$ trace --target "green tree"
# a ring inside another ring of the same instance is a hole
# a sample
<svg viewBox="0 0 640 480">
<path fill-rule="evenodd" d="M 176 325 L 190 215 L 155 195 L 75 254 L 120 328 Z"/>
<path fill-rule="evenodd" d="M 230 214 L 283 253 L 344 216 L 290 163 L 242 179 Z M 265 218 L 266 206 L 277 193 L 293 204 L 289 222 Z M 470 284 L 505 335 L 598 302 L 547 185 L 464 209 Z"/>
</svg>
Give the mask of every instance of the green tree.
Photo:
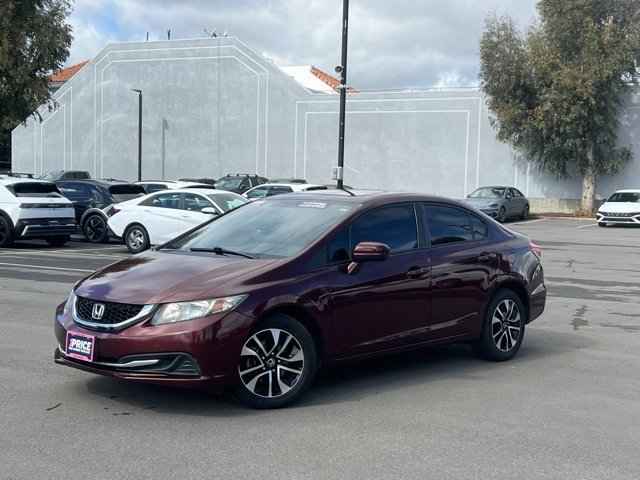
<svg viewBox="0 0 640 480">
<path fill-rule="evenodd" d="M 65 22 L 72 6 L 69 0 L 0 0 L 0 152 L 9 152 L 10 131 L 26 119 L 41 105 L 47 103 L 52 106 L 47 76 L 63 66 L 69 55 L 69 49 L 72 40 L 71 27 Z"/>
<path fill-rule="evenodd" d="M 487 20 L 481 43 L 481 86 L 487 97 L 498 139 L 510 144 L 545 171 L 560 177 L 581 176 L 583 180 L 582 211 L 592 212 L 594 207 L 596 180 L 599 175 L 615 173 L 632 157 L 631 149 L 618 144 L 618 132 L 624 104 L 638 78 L 636 62 L 640 48 L 640 0 L 539 0 L 538 5 L 538 21 L 525 33 L 520 32 L 511 18 L 492 15 Z"/>
</svg>

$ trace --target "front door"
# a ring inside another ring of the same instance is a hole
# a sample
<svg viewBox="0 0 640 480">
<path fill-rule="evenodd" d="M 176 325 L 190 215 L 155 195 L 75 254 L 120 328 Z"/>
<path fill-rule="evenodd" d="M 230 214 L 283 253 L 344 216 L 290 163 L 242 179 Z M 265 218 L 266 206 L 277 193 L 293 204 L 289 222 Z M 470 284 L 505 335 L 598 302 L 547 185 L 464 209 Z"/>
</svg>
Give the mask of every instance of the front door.
<svg viewBox="0 0 640 480">
<path fill-rule="evenodd" d="M 405 346 L 425 339 L 427 334 L 430 308 L 429 292 L 430 284 L 429 255 L 422 242 L 414 205 L 409 202 L 368 211 L 356 219 L 349 228 L 338 234 L 328 247 L 329 261 L 336 264 L 329 270 L 330 300 L 334 321 L 335 354 L 340 357 L 348 357 Z M 364 263 L 351 273 L 347 272 L 349 252 L 360 242 L 378 242 L 388 244 L 392 253 L 385 261 Z"/>
<path fill-rule="evenodd" d="M 444 205 L 424 204 L 423 211 L 431 242 L 432 289 L 431 294 L 431 324 L 432 338 L 439 339 L 479 334 L 489 296 L 489 286 L 496 269 L 497 257 L 488 238 L 488 228 L 484 220 L 465 209 Z"/>
</svg>

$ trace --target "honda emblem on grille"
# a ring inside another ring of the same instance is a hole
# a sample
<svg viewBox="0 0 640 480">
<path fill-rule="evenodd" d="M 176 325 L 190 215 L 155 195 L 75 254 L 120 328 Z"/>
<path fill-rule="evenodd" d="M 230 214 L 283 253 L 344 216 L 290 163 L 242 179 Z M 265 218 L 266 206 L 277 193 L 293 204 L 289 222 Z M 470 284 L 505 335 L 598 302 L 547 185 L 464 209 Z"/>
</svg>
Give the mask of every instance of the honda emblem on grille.
<svg viewBox="0 0 640 480">
<path fill-rule="evenodd" d="M 96 320 L 100 320 L 103 318 L 105 311 L 105 304 L 95 303 L 92 308 L 92 319 Z"/>
</svg>

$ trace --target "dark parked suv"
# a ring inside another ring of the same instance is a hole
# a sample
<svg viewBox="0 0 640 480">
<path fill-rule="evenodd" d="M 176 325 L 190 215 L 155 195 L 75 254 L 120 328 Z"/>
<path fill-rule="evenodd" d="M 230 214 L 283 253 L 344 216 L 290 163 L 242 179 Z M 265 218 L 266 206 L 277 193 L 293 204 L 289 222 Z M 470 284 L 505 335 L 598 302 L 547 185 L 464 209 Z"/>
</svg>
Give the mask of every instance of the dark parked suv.
<svg viewBox="0 0 640 480">
<path fill-rule="evenodd" d="M 109 231 L 107 223 L 109 212 L 105 208 L 115 204 L 147 194 L 142 186 L 119 181 L 105 180 L 67 180 L 55 182 L 59 189 L 65 197 L 72 201 L 75 209 L 76 220 L 87 240 L 93 243 L 107 242 L 109 236 Z"/>
<path fill-rule="evenodd" d="M 458 202 L 423 195 L 389 194 L 358 196 L 301 193 L 274 197 L 247 204 L 196 228 L 159 248 L 106 267 L 77 284 L 66 301 L 57 308 L 54 322 L 57 343 L 55 362 L 91 372 L 142 382 L 218 388 L 231 385 L 243 401 L 256 408 L 280 407 L 300 397 L 311 384 L 320 365 L 450 342 L 470 342 L 484 358 L 496 361 L 511 360 L 521 346 L 527 324 L 542 314 L 547 299 L 539 246 Z"/>
</svg>

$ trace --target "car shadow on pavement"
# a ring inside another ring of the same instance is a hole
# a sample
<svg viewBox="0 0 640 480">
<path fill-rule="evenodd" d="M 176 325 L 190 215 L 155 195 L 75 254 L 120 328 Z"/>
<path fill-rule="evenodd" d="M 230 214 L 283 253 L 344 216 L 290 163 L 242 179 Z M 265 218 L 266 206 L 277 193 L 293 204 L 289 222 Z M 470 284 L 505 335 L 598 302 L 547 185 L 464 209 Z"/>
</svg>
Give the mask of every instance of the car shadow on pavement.
<svg viewBox="0 0 640 480">
<path fill-rule="evenodd" d="M 594 342 L 582 335 L 537 329 L 528 333 L 524 344 L 516 359 L 506 363 L 493 363 L 477 359 L 468 345 L 458 345 L 430 348 L 373 359 L 330 367 L 320 372 L 315 384 L 300 401 L 288 408 L 298 409 L 331 404 L 361 401 L 365 398 L 418 385 L 424 385 L 450 379 L 475 380 L 485 383 L 502 370 L 515 366 L 530 368 L 535 368 L 535 363 L 544 358 L 564 354 L 589 347 Z M 106 413 L 116 416 L 134 415 L 145 411 L 161 414 L 179 414 L 209 417 L 225 417 L 244 416 L 261 413 L 238 404 L 230 394 L 214 395 L 207 392 L 133 383 L 106 377 L 93 377 L 84 384 L 89 393 L 104 403 L 102 407 Z"/>
</svg>

